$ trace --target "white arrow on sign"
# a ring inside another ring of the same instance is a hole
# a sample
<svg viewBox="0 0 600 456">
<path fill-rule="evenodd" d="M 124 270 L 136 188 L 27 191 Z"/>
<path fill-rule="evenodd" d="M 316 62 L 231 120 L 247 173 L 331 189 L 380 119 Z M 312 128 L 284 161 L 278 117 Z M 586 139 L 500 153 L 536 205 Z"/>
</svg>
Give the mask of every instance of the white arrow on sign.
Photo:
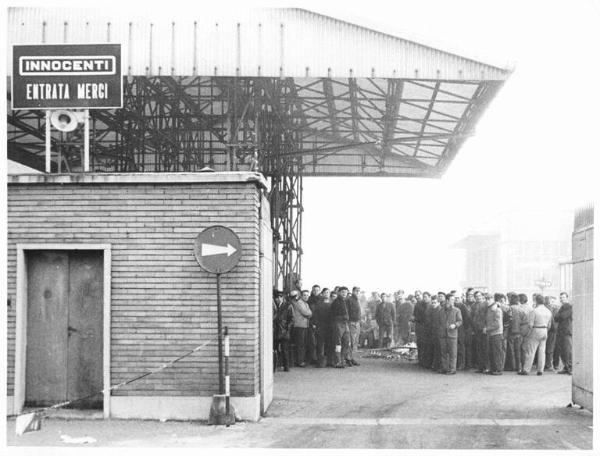
<svg viewBox="0 0 600 456">
<path fill-rule="evenodd" d="M 238 250 L 228 243 L 226 247 L 217 245 L 207 244 L 201 244 L 201 256 L 208 256 L 225 254 L 229 257 Z"/>
</svg>

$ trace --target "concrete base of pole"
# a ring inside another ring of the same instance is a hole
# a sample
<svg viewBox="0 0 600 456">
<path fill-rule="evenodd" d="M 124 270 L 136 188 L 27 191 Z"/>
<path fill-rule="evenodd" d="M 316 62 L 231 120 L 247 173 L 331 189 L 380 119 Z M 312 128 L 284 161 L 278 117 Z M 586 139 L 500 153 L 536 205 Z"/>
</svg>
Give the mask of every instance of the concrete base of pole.
<svg viewBox="0 0 600 456">
<path fill-rule="evenodd" d="M 226 395 L 213 395 L 213 398 L 208 421 L 208 425 L 230 425 L 235 424 L 236 415 L 235 410 L 230 400 L 229 410 L 229 414 L 227 414 L 226 409 Z"/>
</svg>

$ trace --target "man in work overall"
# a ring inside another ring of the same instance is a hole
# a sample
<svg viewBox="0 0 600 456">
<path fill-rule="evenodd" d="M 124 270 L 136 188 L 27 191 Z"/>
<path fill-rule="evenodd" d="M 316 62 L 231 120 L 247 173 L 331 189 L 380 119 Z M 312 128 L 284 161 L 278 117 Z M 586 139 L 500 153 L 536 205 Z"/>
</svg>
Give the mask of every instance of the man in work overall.
<svg viewBox="0 0 600 456">
<path fill-rule="evenodd" d="M 441 365 L 440 373 L 445 374 L 456 374 L 457 358 L 457 347 L 458 329 L 462 324 L 462 316 L 460 310 L 454 306 L 454 296 L 449 295 L 446 299 L 443 305 L 438 312 L 438 326 L 437 324 L 439 343 L 440 343 Z M 443 293 L 438 293 L 438 296 Z"/>
<path fill-rule="evenodd" d="M 529 330 L 524 342 L 525 357 L 523 370 L 518 374 L 523 375 L 528 375 L 532 367 L 534 358 L 537 352 L 537 375 L 542 376 L 545 363 L 545 352 L 548 326 L 551 324 L 552 314 L 544 305 L 544 298 L 540 295 L 535 295 L 535 301 L 536 306 L 529 316 Z"/>
</svg>

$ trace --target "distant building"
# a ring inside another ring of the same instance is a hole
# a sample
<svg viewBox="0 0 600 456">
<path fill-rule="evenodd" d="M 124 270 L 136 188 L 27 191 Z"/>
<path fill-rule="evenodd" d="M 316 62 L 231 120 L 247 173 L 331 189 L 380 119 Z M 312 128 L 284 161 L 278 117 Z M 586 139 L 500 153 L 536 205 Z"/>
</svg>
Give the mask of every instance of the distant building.
<svg viewBox="0 0 600 456">
<path fill-rule="evenodd" d="M 545 211 L 518 211 L 514 210 L 502 212 L 472 228 L 472 233 L 457 242 L 454 247 L 464 250 L 466 254 L 464 276 L 461 286 L 502 292 L 513 291 L 529 295 L 542 290 L 544 294 L 557 296 L 562 291 L 571 292 L 570 264 L 571 252 L 571 236 L 573 225 L 573 212 L 567 210 Z"/>
</svg>

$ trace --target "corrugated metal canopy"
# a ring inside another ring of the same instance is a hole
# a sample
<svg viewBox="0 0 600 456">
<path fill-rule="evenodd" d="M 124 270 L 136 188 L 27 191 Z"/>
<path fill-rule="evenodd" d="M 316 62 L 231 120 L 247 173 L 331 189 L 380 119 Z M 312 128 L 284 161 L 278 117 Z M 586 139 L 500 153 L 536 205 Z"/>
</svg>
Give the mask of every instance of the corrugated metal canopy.
<svg viewBox="0 0 600 456">
<path fill-rule="evenodd" d="M 363 77 L 407 78 L 473 80 L 505 80 L 510 71 L 414 42 L 301 9 L 276 8 L 227 11 L 221 15 L 207 14 L 200 3 L 194 8 L 186 5 L 184 18 L 165 10 L 160 16 L 140 11 L 80 8 L 10 8 L 8 16 L 8 45 L 17 44 L 99 43 L 103 42 L 122 43 L 123 67 L 128 75 L 217 75 L 222 76 Z M 12 64 L 9 58 L 9 71 Z"/>
<path fill-rule="evenodd" d="M 189 10 L 186 18 L 144 18 L 88 9 L 10 8 L 9 13 L 9 44 L 122 42 L 123 67 L 127 72 L 123 110 L 93 110 L 91 151 L 93 168 L 102 171 L 195 171 L 207 165 L 216 170 L 242 170 L 253 153 L 256 167 L 267 175 L 299 174 L 306 176 L 386 176 L 440 177 L 467 137 L 473 133 L 477 119 L 508 77 L 510 71 L 299 9 L 265 9 L 229 13 L 223 17 L 209 17 Z M 12 111 L 8 117 L 8 153 L 13 160 L 35 167 L 44 151 L 42 111 Z M 65 148 L 55 136 L 53 146 L 68 171 L 81 169 L 81 153 L 71 140 Z"/>
</svg>

